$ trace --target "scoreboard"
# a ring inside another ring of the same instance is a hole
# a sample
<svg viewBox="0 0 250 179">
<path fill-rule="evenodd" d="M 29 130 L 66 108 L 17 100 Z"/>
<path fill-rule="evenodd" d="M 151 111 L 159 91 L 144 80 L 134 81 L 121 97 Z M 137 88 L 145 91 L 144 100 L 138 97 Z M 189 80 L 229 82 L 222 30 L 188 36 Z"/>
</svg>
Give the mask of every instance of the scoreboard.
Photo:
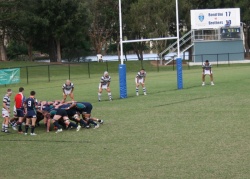
<svg viewBox="0 0 250 179">
<path fill-rule="evenodd" d="M 241 28 L 239 27 L 223 27 L 220 29 L 221 39 L 241 39 Z"/>
</svg>

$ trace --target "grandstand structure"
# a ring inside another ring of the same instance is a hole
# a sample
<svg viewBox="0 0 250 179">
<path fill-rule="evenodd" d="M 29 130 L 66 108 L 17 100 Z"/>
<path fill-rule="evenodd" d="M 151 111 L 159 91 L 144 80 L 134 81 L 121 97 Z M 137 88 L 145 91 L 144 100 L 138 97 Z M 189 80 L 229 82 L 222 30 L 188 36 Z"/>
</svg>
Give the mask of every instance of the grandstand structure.
<svg viewBox="0 0 250 179">
<path fill-rule="evenodd" d="M 179 38 L 180 50 L 180 55 L 183 59 L 187 59 L 184 55 L 191 55 L 193 63 L 200 62 L 207 60 L 211 62 L 235 61 L 239 61 L 244 60 L 244 37 L 243 26 L 239 19 L 240 15 L 240 8 L 231 8 L 229 9 L 217 9 L 195 10 L 191 10 L 191 25 L 192 29 L 183 36 Z M 177 41 L 169 46 L 163 51 L 159 55 L 161 59 L 165 59 L 166 61 L 165 65 L 169 64 L 171 61 L 175 60 L 175 56 L 177 47 Z M 192 47 L 192 54 L 185 53 Z"/>
</svg>

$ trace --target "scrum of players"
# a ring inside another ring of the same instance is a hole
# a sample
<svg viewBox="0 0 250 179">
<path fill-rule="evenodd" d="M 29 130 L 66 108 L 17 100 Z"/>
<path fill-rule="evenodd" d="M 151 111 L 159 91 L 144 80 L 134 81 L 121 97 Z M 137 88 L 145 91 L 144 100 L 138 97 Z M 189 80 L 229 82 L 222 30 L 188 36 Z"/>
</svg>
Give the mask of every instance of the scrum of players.
<svg viewBox="0 0 250 179">
<path fill-rule="evenodd" d="M 67 80 L 65 84 L 64 83 L 62 87 L 63 91 L 63 100 L 45 101 L 37 101 L 35 97 L 36 94 L 35 91 L 31 91 L 29 97 L 25 98 L 24 93 L 24 88 L 20 86 L 18 94 L 15 95 L 14 100 L 14 117 L 10 119 L 10 97 L 12 93 L 12 89 L 8 89 L 6 94 L 3 98 L 3 102 L 2 115 L 3 119 L 2 128 L 2 132 L 6 133 L 10 133 L 8 128 L 11 124 L 12 129 L 18 131 L 19 134 L 29 135 L 28 134 L 30 128 L 30 135 L 33 136 L 37 135 L 35 132 L 35 128 L 39 126 L 41 121 L 43 121 L 45 126 L 45 131 L 49 132 L 54 129 L 55 133 L 59 133 L 64 130 L 71 129 L 78 131 L 82 128 L 86 128 L 87 129 L 91 128 L 95 129 L 99 128 L 100 124 L 104 124 L 104 121 L 100 119 L 91 116 L 91 112 L 93 107 L 91 103 L 87 102 L 80 102 L 74 101 L 73 88 L 74 90 L 74 84 Z M 66 101 L 67 96 L 70 96 L 71 101 Z M 53 124 L 53 126 L 49 125 Z"/>
<path fill-rule="evenodd" d="M 91 112 L 93 107 L 91 103 L 87 102 L 78 102 L 74 100 L 74 84 L 70 80 L 66 80 L 62 87 L 63 96 L 63 100 L 45 101 L 37 101 L 35 97 L 36 92 L 31 90 L 29 98 L 25 98 L 24 93 L 24 88 L 20 86 L 18 94 L 15 95 L 14 100 L 15 101 L 14 108 L 14 117 L 10 119 L 10 97 L 12 93 L 11 89 L 8 89 L 6 94 L 3 98 L 2 116 L 4 120 L 2 124 L 2 132 L 9 133 L 9 124 L 12 126 L 13 130 L 17 130 L 21 134 L 27 135 L 30 128 L 30 135 L 34 136 L 36 135 L 35 130 L 36 126 L 40 126 L 40 121 L 43 120 L 46 127 L 47 132 L 51 131 L 51 122 L 53 125 L 56 133 L 60 133 L 65 129 L 74 129 L 78 131 L 82 128 L 88 129 L 92 127 L 95 129 L 99 128 L 99 124 L 103 124 L 105 122 L 102 120 L 91 116 Z M 102 91 L 106 90 L 108 94 L 109 101 L 113 101 L 110 86 L 111 78 L 106 70 L 99 81 L 98 96 L 98 100 L 100 103 L 101 99 Z M 141 84 L 143 91 L 144 95 L 146 95 L 145 78 L 146 80 L 146 71 L 142 68 L 137 74 L 135 78 L 136 88 L 136 95 L 139 96 L 139 87 Z M 71 101 L 67 102 L 66 99 L 68 95 L 71 99 Z M 21 128 L 24 124 L 24 130 Z"/>
</svg>

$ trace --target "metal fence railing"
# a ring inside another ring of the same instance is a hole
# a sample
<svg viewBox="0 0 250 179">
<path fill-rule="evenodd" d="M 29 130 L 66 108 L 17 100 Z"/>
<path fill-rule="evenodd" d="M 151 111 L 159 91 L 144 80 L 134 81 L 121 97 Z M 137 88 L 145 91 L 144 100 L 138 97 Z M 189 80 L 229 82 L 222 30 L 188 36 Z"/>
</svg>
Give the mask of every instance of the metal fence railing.
<svg viewBox="0 0 250 179">
<path fill-rule="evenodd" d="M 20 78 L 28 84 L 30 83 L 42 81 L 47 82 L 64 79 L 79 78 L 91 78 L 91 76 L 96 74 L 100 75 L 105 71 L 112 73 L 118 73 L 118 67 L 121 61 L 109 61 L 107 60 L 99 63 L 97 62 L 90 62 L 68 63 L 68 62 L 57 64 L 51 64 L 51 63 L 31 66 L 11 67 L 7 68 L 20 68 Z M 187 58 L 184 55 L 183 60 L 183 70 L 188 70 L 192 68 L 198 68 L 194 66 L 201 66 L 208 56 L 214 60 L 210 60 L 210 62 L 218 67 L 220 65 L 226 65 L 230 66 L 233 62 L 237 64 L 237 59 L 233 59 L 236 53 L 225 53 L 221 54 L 204 54 L 192 56 Z M 169 71 L 176 70 L 176 62 L 174 59 L 169 65 L 164 65 L 167 61 L 163 61 L 159 58 L 152 58 L 154 59 L 139 60 L 135 60 L 123 61 L 126 66 L 127 72 L 136 72 L 143 68 L 147 71 L 157 71 L 155 72 L 164 71 Z M 237 54 L 242 54 L 244 57 L 244 51 Z M 199 61 L 194 61 L 191 59 L 199 59 Z M 172 56 L 172 58 L 176 58 L 176 56 Z M 0 68 L 3 69 L 8 69 L 6 68 Z"/>
</svg>

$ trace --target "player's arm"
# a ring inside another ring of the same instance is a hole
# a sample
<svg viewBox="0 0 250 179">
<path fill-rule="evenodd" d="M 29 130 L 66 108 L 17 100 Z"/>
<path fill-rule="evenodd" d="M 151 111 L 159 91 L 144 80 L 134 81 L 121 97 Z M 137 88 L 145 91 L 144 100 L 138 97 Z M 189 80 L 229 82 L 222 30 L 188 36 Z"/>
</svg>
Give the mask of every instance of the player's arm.
<svg viewBox="0 0 250 179">
<path fill-rule="evenodd" d="M 3 108 L 7 110 L 9 113 L 10 111 L 10 110 L 7 106 L 5 101 L 3 101 Z"/>
<path fill-rule="evenodd" d="M 27 111 L 27 102 L 26 100 L 23 104 L 24 112 L 26 115 Z"/>
<path fill-rule="evenodd" d="M 76 103 L 73 103 L 67 108 L 70 109 L 76 106 Z"/>
<path fill-rule="evenodd" d="M 65 86 L 63 84 L 62 89 L 64 95 L 65 93 Z"/>
</svg>

